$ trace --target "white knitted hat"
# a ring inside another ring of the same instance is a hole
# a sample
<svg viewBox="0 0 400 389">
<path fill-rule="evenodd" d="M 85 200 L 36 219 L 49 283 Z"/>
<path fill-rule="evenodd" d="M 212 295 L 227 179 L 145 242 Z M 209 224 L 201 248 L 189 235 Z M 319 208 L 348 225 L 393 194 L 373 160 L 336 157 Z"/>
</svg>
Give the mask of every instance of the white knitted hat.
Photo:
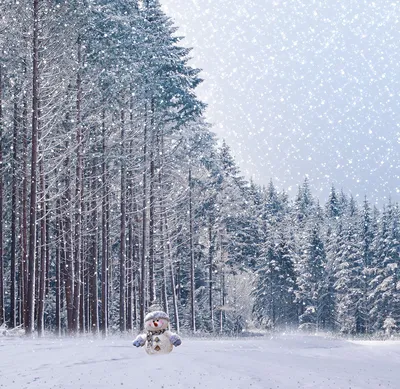
<svg viewBox="0 0 400 389">
<path fill-rule="evenodd" d="M 149 308 L 149 310 L 150 312 L 145 316 L 144 321 L 146 322 L 150 320 L 162 319 L 170 321 L 168 314 L 163 311 L 162 312 L 161 306 L 160 306 L 154 302 Z"/>
<path fill-rule="evenodd" d="M 154 312 L 149 312 L 145 317 L 144 321 L 146 322 L 150 320 L 162 319 L 170 321 L 169 317 L 166 312 L 160 311 L 152 311 Z"/>
</svg>

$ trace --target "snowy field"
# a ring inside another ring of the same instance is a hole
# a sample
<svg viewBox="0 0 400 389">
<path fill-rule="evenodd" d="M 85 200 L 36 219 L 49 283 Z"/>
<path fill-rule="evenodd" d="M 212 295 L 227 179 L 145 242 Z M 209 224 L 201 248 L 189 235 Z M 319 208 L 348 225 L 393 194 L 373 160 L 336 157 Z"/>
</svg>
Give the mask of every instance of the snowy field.
<svg viewBox="0 0 400 389">
<path fill-rule="evenodd" d="M 33 388 L 92 389 L 110 388 L 151 389 L 201 389 L 290 389 L 294 388 L 341 389 L 400 389 L 400 342 L 349 342 L 302 335 L 283 335 L 278 337 L 252 338 L 236 340 L 211 340 L 183 339 L 183 344 L 167 356 L 148 356 L 143 349 L 135 349 L 128 338 L 91 339 L 87 338 L 70 339 L 32 339 L 4 337 L 0 338 L 0 388 L 15 389 Z"/>
</svg>

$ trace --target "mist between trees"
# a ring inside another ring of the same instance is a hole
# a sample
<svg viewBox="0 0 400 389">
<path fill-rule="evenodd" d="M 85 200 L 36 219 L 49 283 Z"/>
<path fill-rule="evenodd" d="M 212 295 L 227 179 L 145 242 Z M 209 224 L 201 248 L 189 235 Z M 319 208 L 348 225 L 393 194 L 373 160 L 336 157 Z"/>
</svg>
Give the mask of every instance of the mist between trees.
<svg viewBox="0 0 400 389">
<path fill-rule="evenodd" d="M 5 323 L 10 328 L 21 326 L 28 333 L 50 331 L 61 333 L 125 331 L 143 328 L 146 309 L 156 300 L 169 315 L 175 330 L 239 333 L 250 327 L 323 329 L 352 333 L 393 332 L 399 323 L 399 208 L 390 203 L 382 210 L 372 209 L 366 199 L 361 207 L 333 187 L 327 203 L 322 207 L 313 197 L 305 180 L 293 202 L 271 184 L 266 189 L 244 180 L 225 142 L 220 147 L 204 118 L 205 105 L 196 98 L 195 89 L 200 82 L 199 70 L 188 66 L 190 50 L 182 47 L 171 20 L 161 11 L 158 0 L 46 2 L 42 0 L 0 1 L 0 168 L 0 326 Z"/>
</svg>

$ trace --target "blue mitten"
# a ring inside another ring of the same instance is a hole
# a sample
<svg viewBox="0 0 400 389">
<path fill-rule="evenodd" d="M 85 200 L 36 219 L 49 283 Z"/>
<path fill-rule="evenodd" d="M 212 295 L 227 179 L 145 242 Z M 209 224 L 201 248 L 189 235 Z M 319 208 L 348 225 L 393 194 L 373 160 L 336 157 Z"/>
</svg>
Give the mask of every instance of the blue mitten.
<svg viewBox="0 0 400 389">
<path fill-rule="evenodd" d="M 176 347 L 182 344 L 181 340 L 178 335 L 174 334 L 170 337 L 170 339 L 171 343 Z"/>
<path fill-rule="evenodd" d="M 144 346 L 145 342 L 145 341 L 142 337 L 138 336 L 133 342 L 133 345 L 136 347 L 140 347 Z"/>
</svg>

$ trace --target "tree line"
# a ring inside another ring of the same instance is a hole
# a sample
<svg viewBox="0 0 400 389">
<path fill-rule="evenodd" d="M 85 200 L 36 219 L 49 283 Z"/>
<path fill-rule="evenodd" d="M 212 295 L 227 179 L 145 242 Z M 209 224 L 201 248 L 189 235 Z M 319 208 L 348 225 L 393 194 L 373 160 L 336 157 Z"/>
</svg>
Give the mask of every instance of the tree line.
<svg viewBox="0 0 400 389">
<path fill-rule="evenodd" d="M 162 11 L 158 0 L 19 1 L 0 0 L 0 140 L 0 323 L 11 327 L 22 326 L 27 333 L 50 331 L 61 333 L 125 331 L 143 327 L 145 312 L 156 301 L 171 317 L 173 327 L 197 331 L 240 332 L 252 323 L 268 328 L 292 327 L 329 329 L 347 332 L 373 332 L 395 327 L 398 322 L 397 266 L 398 262 L 398 206 L 390 203 L 382 211 L 371 209 L 366 199 L 361 208 L 350 198 L 332 188 L 328 203 L 322 208 L 312 195 L 307 180 L 300 186 L 298 196 L 292 201 L 271 184 L 266 188 L 244 180 L 225 142 L 219 145 L 204 117 L 205 106 L 196 96 L 195 89 L 202 82 L 198 70 L 188 65 L 190 50 L 181 46 L 173 23 Z"/>
<path fill-rule="evenodd" d="M 333 185 L 327 202 L 322 206 L 312 195 L 308 180 L 304 180 L 294 201 L 288 203 L 286 196 L 278 194 L 271 182 L 264 195 L 263 205 L 264 224 L 259 255 L 255 265 L 257 276 L 256 285 L 253 293 L 255 300 L 253 312 L 259 323 L 271 328 L 290 327 L 355 334 L 391 333 L 396 330 L 400 319 L 399 290 L 400 208 L 389 199 L 382 209 L 370 205 L 366 197 L 360 206 L 353 197 L 337 191 Z"/>
</svg>

